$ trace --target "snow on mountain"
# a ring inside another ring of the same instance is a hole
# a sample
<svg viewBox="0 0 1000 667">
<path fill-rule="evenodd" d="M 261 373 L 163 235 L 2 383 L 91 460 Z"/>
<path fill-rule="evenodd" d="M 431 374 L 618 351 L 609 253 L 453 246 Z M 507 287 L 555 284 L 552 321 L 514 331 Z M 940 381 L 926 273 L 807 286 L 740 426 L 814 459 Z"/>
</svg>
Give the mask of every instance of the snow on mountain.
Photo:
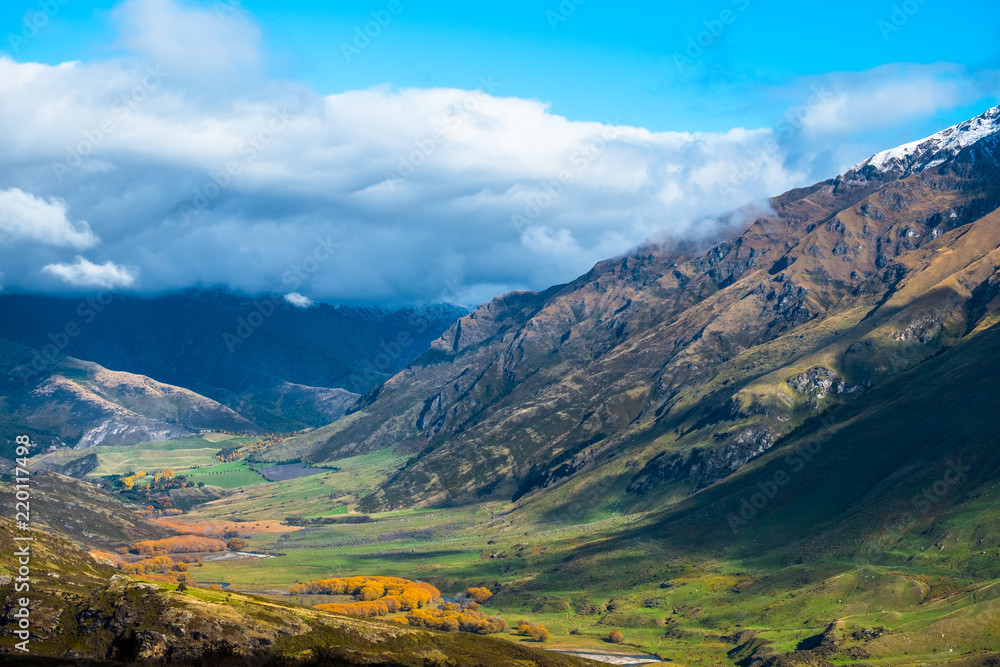
<svg viewBox="0 0 1000 667">
<path fill-rule="evenodd" d="M 870 167 L 881 172 L 888 172 L 898 168 L 906 174 L 918 173 L 943 163 L 965 148 L 974 145 L 983 139 L 1000 133 L 1000 105 L 977 117 L 956 125 L 924 139 L 881 152 L 853 166 L 846 174 L 858 172 Z"/>
</svg>

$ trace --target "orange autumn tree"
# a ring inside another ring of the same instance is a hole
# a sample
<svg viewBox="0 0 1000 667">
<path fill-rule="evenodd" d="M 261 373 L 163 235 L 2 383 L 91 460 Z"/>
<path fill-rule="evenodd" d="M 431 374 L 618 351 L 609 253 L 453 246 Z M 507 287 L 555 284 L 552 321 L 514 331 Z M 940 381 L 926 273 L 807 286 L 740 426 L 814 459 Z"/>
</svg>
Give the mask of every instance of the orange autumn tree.
<svg viewBox="0 0 1000 667">
<path fill-rule="evenodd" d="M 163 555 L 170 553 L 184 553 L 207 552 L 225 551 L 227 547 L 225 541 L 191 535 L 183 535 L 160 540 L 147 540 L 136 543 L 134 548 L 139 554 L 147 556 Z"/>
<path fill-rule="evenodd" d="M 348 595 L 355 598 L 355 602 L 318 604 L 314 608 L 335 613 L 362 617 L 383 616 L 401 611 L 413 611 L 427 606 L 441 597 L 440 590 L 425 582 L 416 582 L 396 577 L 357 577 L 324 579 L 291 586 L 290 594 Z"/>
<path fill-rule="evenodd" d="M 396 620 L 412 626 L 451 632 L 469 632 L 483 635 L 504 632 L 508 630 L 508 624 L 501 618 L 488 616 L 483 612 L 469 608 L 464 609 L 456 604 L 444 604 L 441 609 L 424 609 L 411 611 L 406 617 Z"/>
<path fill-rule="evenodd" d="M 483 604 L 491 598 L 493 597 L 493 593 L 488 589 L 484 587 L 471 587 L 467 589 L 466 593 L 468 597 L 478 604 Z"/>
<path fill-rule="evenodd" d="M 537 642 L 546 642 L 550 637 L 550 632 L 543 625 L 530 622 L 525 620 L 518 621 L 518 628 L 517 633 L 522 636 L 530 637 Z"/>
</svg>

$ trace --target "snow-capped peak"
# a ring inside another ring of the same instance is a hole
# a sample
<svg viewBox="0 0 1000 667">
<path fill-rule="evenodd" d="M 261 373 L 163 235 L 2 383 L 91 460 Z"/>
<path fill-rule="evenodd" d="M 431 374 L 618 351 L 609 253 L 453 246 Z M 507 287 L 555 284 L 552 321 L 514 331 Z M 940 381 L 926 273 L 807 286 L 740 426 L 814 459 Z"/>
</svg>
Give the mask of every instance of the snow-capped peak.
<svg viewBox="0 0 1000 667">
<path fill-rule="evenodd" d="M 975 144 L 987 137 L 1000 133 L 1000 105 L 977 117 L 956 125 L 924 139 L 906 144 L 877 154 L 870 158 L 855 165 L 846 173 L 857 172 L 869 166 L 883 172 L 889 171 L 896 167 L 906 173 L 916 173 L 943 163 L 965 148 Z"/>
</svg>

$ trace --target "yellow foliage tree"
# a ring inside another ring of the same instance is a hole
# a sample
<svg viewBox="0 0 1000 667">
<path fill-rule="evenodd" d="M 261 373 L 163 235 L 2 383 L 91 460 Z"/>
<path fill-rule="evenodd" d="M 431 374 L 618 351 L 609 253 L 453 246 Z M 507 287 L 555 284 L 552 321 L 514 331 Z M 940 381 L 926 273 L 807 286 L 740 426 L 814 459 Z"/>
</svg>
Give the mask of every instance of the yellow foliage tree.
<svg viewBox="0 0 1000 667">
<path fill-rule="evenodd" d="M 491 598 L 493 597 L 493 593 L 488 589 L 484 587 L 469 587 L 466 592 L 469 598 L 476 602 L 478 604 L 483 604 Z"/>
</svg>

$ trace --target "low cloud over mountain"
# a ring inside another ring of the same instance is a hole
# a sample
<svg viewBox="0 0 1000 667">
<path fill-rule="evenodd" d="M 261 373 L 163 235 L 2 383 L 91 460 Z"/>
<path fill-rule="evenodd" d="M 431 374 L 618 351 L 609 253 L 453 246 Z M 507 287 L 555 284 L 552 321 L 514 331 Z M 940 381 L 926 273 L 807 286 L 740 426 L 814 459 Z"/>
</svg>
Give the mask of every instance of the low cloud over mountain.
<svg viewBox="0 0 1000 667">
<path fill-rule="evenodd" d="M 309 299 L 398 304 L 440 300 L 474 305 L 513 288 L 538 289 L 574 278 L 601 259 L 618 254 L 650 237 L 697 235 L 713 228 L 705 217 L 829 175 L 868 154 L 865 133 L 879 129 L 878 100 L 895 99 L 894 128 L 969 103 L 995 91 L 994 76 L 950 65 L 882 67 L 878 72 L 817 77 L 774 92 L 780 112 L 771 127 L 713 132 L 660 132 L 608 122 L 577 122 L 552 113 L 545 101 L 507 96 L 505 83 L 486 72 L 466 90 L 373 88 L 323 96 L 303 84 L 270 76 L 260 28 L 238 9 L 183 6 L 170 0 L 131 0 L 112 12 L 120 33 L 114 57 L 51 66 L 0 56 L 0 137 L 6 149 L 0 160 L 0 259 L 8 289 L 51 291 L 113 287 L 149 292 L 205 284 L 223 284 L 238 290 L 295 292 Z M 331 236 L 339 251 L 290 283 L 287 279 Z M 844 125 L 843 117 L 874 119 L 871 126 Z"/>
</svg>

